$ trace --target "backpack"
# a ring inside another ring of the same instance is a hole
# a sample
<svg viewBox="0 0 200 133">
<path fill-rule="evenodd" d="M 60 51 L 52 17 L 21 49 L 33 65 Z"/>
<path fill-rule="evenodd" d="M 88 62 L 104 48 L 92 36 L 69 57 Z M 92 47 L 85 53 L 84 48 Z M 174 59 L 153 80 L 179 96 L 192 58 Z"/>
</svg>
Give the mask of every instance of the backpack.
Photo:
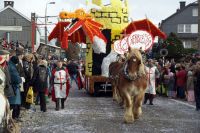
<svg viewBox="0 0 200 133">
<path fill-rule="evenodd" d="M 47 76 L 48 72 L 47 74 L 47 68 L 45 67 L 39 67 L 39 76 L 38 74 L 39 78 L 39 81 L 44 82 L 48 81 L 47 80 Z"/>
</svg>

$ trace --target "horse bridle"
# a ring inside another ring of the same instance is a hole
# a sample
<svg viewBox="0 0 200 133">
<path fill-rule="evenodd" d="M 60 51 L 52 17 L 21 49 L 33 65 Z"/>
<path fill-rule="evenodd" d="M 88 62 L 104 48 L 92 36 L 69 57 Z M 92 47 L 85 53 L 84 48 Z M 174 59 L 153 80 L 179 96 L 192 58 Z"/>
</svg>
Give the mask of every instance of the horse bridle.
<svg viewBox="0 0 200 133">
<path fill-rule="evenodd" d="M 125 78 L 126 79 L 130 81 L 135 81 L 140 78 L 144 76 L 142 75 L 141 75 L 137 72 L 138 73 L 134 76 L 129 75 L 128 68 L 128 60 L 126 60 L 123 65 L 122 70 L 122 72 Z"/>
</svg>

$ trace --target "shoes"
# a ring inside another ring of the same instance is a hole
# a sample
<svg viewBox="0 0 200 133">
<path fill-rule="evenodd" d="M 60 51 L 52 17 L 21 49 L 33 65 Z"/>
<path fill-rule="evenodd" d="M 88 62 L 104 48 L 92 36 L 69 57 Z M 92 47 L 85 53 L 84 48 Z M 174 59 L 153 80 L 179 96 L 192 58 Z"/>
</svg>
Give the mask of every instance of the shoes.
<svg viewBox="0 0 200 133">
<path fill-rule="evenodd" d="M 155 105 L 153 103 L 149 103 L 149 105 Z"/>
<path fill-rule="evenodd" d="M 23 120 L 19 118 L 15 118 L 13 119 L 17 122 L 23 122 Z"/>
</svg>

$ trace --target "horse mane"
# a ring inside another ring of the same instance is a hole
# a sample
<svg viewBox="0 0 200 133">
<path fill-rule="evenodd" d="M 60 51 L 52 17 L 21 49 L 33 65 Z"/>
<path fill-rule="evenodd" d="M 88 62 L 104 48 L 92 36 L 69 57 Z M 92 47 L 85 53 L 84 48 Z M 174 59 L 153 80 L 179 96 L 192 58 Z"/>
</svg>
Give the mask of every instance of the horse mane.
<svg viewBox="0 0 200 133">
<path fill-rule="evenodd" d="M 141 52 L 137 49 L 131 48 L 129 51 L 128 55 L 128 59 L 129 59 L 133 56 L 131 55 L 135 55 L 138 60 L 140 61 L 139 68 L 138 72 L 139 76 L 146 75 L 145 66 L 143 62 L 143 60 Z"/>
</svg>

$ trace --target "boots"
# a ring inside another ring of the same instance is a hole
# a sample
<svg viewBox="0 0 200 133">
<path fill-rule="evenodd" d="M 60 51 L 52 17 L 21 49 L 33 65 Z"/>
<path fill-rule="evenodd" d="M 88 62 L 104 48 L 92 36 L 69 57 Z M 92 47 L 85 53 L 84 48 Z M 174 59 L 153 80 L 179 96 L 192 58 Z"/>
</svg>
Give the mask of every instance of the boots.
<svg viewBox="0 0 200 133">
<path fill-rule="evenodd" d="M 61 109 L 64 109 L 64 105 L 65 99 L 63 97 L 61 100 Z"/>
<path fill-rule="evenodd" d="M 59 108 L 59 103 L 60 99 L 58 98 L 56 98 L 56 109 L 54 110 L 58 111 L 60 107 Z"/>
<path fill-rule="evenodd" d="M 149 94 L 147 93 L 145 93 L 144 102 L 144 104 L 146 104 L 148 99 L 149 99 Z"/>
<path fill-rule="evenodd" d="M 150 105 L 153 105 L 153 101 L 154 95 L 152 94 L 151 93 L 149 97 L 150 101 Z"/>
</svg>

